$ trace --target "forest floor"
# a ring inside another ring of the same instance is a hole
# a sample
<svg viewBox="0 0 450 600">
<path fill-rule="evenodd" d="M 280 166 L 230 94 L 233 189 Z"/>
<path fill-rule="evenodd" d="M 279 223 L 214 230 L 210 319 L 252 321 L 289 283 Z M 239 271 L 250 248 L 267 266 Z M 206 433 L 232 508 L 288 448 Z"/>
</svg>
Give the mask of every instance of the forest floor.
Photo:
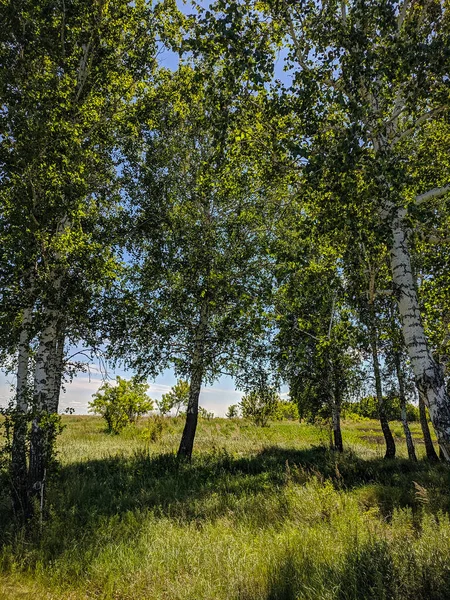
<svg viewBox="0 0 450 600">
<path fill-rule="evenodd" d="M 83 599 L 154 600 L 444 600 L 450 599 L 450 470 L 445 464 L 431 465 L 426 461 L 418 423 L 412 426 L 420 460 L 415 465 L 407 460 L 401 423 L 392 423 L 397 442 L 398 459 L 383 461 L 383 440 L 378 422 L 344 423 L 343 434 L 346 451 L 342 456 L 330 451 L 328 429 L 292 422 L 278 422 L 262 429 L 242 420 L 200 420 L 192 464 L 178 464 L 174 456 L 183 426 L 182 419 L 164 419 L 162 432 L 154 419 L 146 420 L 116 436 L 106 434 L 100 417 L 62 417 L 66 427 L 58 442 L 60 467 L 57 477 L 48 485 L 49 515 L 26 536 L 13 527 L 5 494 L 5 478 L 0 483 L 0 599 L 79 600 Z"/>
</svg>

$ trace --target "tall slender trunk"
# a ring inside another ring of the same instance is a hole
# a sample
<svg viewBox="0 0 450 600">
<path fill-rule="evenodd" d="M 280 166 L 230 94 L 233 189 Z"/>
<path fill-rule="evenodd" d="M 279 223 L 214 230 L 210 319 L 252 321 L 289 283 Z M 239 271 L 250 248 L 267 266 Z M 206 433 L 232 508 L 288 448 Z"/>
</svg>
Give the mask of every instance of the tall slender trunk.
<svg viewBox="0 0 450 600">
<path fill-rule="evenodd" d="M 328 356 L 328 363 L 329 369 L 327 377 L 329 393 L 329 402 L 331 417 L 333 435 L 332 448 L 339 452 L 344 452 L 341 428 L 341 401 L 339 396 L 336 392 L 335 380 L 331 361 Z"/>
<path fill-rule="evenodd" d="M 369 328 L 370 332 L 370 342 L 372 353 L 373 365 L 375 380 L 376 393 L 378 405 L 378 410 L 379 418 L 384 438 L 385 438 L 386 448 L 385 458 L 394 458 L 396 453 L 396 448 L 394 439 L 390 429 L 385 406 L 382 389 L 381 373 L 378 355 L 377 330 L 375 324 L 375 316 L 373 306 L 370 302 L 369 306 L 370 316 L 370 324 Z"/>
<path fill-rule="evenodd" d="M 186 415 L 186 420 L 178 452 L 178 457 L 184 459 L 191 460 L 198 419 L 199 407 L 199 398 L 204 372 L 204 357 L 205 341 L 208 323 L 208 300 L 206 294 L 201 309 L 194 345 L 193 357 L 191 365 L 190 388 L 189 397 Z"/>
<path fill-rule="evenodd" d="M 30 391 L 28 382 L 29 372 L 30 350 L 30 327 L 32 319 L 32 309 L 28 307 L 22 312 L 22 327 L 19 338 L 16 395 L 16 414 L 13 425 L 13 436 L 11 454 L 12 498 L 14 510 L 16 514 L 24 515 L 28 513 L 27 454 L 26 442 L 28 425 L 27 418 Z"/>
<path fill-rule="evenodd" d="M 61 375 L 56 372 L 58 364 L 58 341 L 60 337 L 56 311 L 49 311 L 47 313 L 47 322 L 40 337 L 35 359 L 35 364 L 33 398 L 33 408 L 34 414 L 31 427 L 30 440 L 29 469 L 28 474 L 30 494 L 42 497 L 46 470 L 49 458 L 48 433 L 43 422 L 46 416 L 58 410 L 55 404 L 56 386 L 61 380 Z"/>
<path fill-rule="evenodd" d="M 419 408 L 420 422 L 423 435 L 427 459 L 432 462 L 439 462 L 439 457 L 435 450 L 430 431 L 427 418 L 425 400 L 425 394 L 421 389 L 419 384 L 417 384 L 418 393 L 419 397 Z"/>
<path fill-rule="evenodd" d="M 333 435 L 334 449 L 339 452 L 343 452 L 343 442 L 341 428 L 341 409 L 340 402 L 336 398 L 335 394 L 332 393 L 331 403 L 332 425 L 333 431 Z"/>
<path fill-rule="evenodd" d="M 450 399 L 446 391 L 442 367 L 434 359 L 429 348 L 421 318 L 419 302 L 416 291 L 415 279 L 413 275 L 407 237 L 407 229 L 403 221 L 403 214 L 398 210 L 392 223 L 392 232 L 391 263 L 394 287 L 397 297 L 405 345 L 409 355 L 416 380 L 422 390 L 439 443 L 446 460 L 450 462 Z"/>
<path fill-rule="evenodd" d="M 53 355 L 53 363 L 52 368 L 54 375 L 51 381 L 51 386 L 49 390 L 50 397 L 49 398 L 49 404 L 48 411 L 53 414 L 58 414 L 59 403 L 64 367 L 64 351 L 65 339 L 64 326 L 60 323 L 60 330 L 58 336 L 55 341 L 55 345 Z"/>
<path fill-rule="evenodd" d="M 400 354 L 398 351 L 394 351 L 394 358 L 395 366 L 399 387 L 399 396 L 401 413 L 401 417 L 407 448 L 409 459 L 415 462 L 417 461 L 413 440 L 407 419 L 406 398 L 404 380 L 401 364 Z"/>
</svg>

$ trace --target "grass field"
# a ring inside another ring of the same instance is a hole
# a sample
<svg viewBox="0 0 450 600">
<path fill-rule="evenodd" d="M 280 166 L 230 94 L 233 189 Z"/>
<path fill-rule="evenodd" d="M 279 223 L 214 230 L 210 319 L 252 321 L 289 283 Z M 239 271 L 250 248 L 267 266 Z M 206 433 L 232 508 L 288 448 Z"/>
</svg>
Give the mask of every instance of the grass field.
<svg viewBox="0 0 450 600">
<path fill-rule="evenodd" d="M 424 452 L 418 425 L 412 425 L 420 460 L 416 465 L 407 461 L 401 425 L 394 423 L 399 459 L 383 461 L 383 440 L 377 422 L 344 423 L 343 433 L 347 451 L 341 456 L 328 450 L 328 430 L 292 422 L 274 423 L 262 429 L 241 420 L 201 420 L 192 464 L 178 464 L 174 457 L 183 424 L 181 419 L 166 419 L 161 433 L 150 418 L 116 436 L 106 434 L 100 418 L 71 416 L 63 419 L 66 427 L 58 442 L 60 469 L 57 477 L 49 483 L 49 514 L 44 524 L 25 536 L 13 528 L 4 491 L 5 479 L 0 492 L 1 566 L 0 595 L 2 599 L 239 600 L 418 600 L 443 600 L 450 599 L 450 471 L 446 465 L 431 466 L 423 458 Z"/>
</svg>

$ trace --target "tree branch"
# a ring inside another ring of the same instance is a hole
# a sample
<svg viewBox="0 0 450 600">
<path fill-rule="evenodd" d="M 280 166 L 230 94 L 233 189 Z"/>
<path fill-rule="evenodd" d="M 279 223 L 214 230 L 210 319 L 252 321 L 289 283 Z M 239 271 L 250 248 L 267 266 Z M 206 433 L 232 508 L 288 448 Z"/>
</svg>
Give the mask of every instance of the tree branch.
<svg viewBox="0 0 450 600">
<path fill-rule="evenodd" d="M 410 5 L 410 0 L 404 0 L 404 1 L 400 10 L 399 13 L 397 21 L 397 27 L 399 33 L 405 21 L 407 13 L 407 11 Z"/>
<path fill-rule="evenodd" d="M 414 132 L 419 125 L 433 117 L 441 112 L 447 108 L 445 106 L 441 106 L 427 112 L 422 115 L 414 122 L 413 126 L 404 131 L 400 133 L 394 138 L 393 143 L 395 143 L 401 140 Z"/>
<path fill-rule="evenodd" d="M 419 205 L 428 200 L 441 197 L 450 192 L 450 183 L 442 187 L 432 189 L 426 192 L 415 197 L 415 205 Z"/>
</svg>

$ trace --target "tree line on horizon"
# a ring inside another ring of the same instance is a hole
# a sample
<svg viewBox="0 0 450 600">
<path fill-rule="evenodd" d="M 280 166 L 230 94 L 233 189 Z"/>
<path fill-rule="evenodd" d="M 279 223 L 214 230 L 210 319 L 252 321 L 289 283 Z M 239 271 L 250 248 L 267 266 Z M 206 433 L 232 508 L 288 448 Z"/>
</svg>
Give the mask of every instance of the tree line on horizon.
<svg viewBox="0 0 450 600">
<path fill-rule="evenodd" d="M 331 420 L 336 451 L 344 450 L 340 425 L 343 402 L 374 392 L 388 459 L 396 453 L 385 397 L 397 395 L 410 459 L 416 459 L 406 413 L 407 401 L 417 393 L 429 459 L 436 458 L 426 419 L 427 408 L 444 461 L 450 461 L 449 333 L 450 15 L 447 4 L 436 0 L 313 2 L 218 0 L 205 8 L 193 4 L 191 15 L 180 13 L 175 1 L 23 0 L 4 3 L 0 43 L 0 352 L 2 367 L 16 374 L 14 398 L 6 416 L 12 498 L 16 514 L 30 515 L 51 471 L 61 385 L 86 365 L 82 356 L 70 356 L 70 348 L 83 346 L 88 357 L 96 355 L 134 370 L 140 378 L 153 377 L 168 367 L 190 383 L 185 425 L 178 452 L 180 459 L 192 458 L 202 384 L 227 374 L 249 395 L 268 396 L 283 382 L 301 412 L 325 412 Z M 163 48 L 178 55 L 178 68 L 169 70 L 159 58 Z M 282 64 L 286 75 L 277 77 Z"/>
</svg>

